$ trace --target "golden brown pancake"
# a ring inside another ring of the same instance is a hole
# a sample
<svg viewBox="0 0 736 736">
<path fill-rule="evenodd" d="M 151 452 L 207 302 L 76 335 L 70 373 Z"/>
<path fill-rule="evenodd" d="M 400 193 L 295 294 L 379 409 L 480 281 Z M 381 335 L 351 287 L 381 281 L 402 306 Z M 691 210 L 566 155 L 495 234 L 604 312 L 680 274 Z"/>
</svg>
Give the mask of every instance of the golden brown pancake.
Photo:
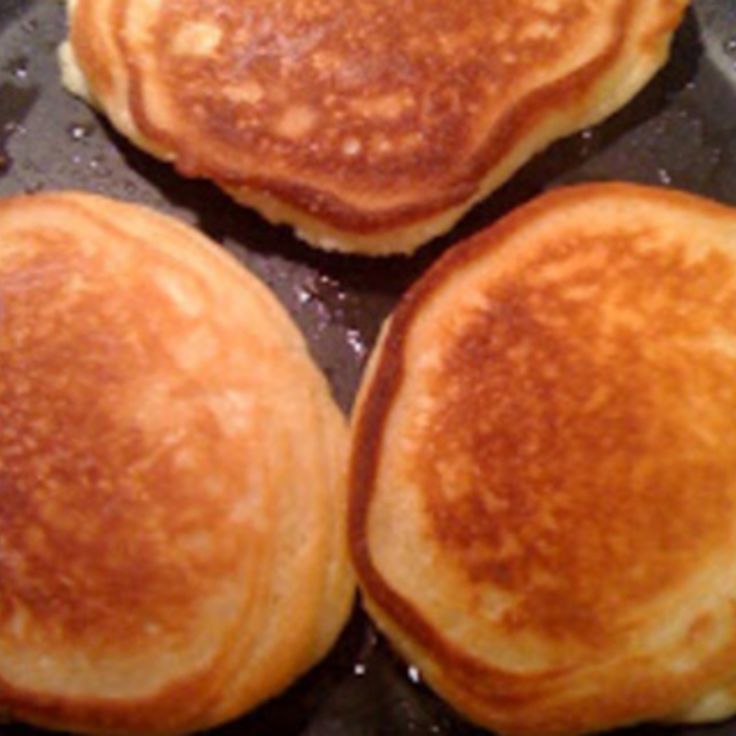
<svg viewBox="0 0 736 736">
<path fill-rule="evenodd" d="M 680 193 L 621 184 L 573 187 L 540 198 L 447 254 L 408 292 L 384 330 L 354 412 L 348 536 L 368 609 L 399 651 L 417 666 L 430 685 L 462 714 L 491 730 L 511 734 L 570 734 L 608 729 L 640 721 L 721 719 L 733 713 L 736 666 L 736 210 Z"/>
<path fill-rule="evenodd" d="M 106 734 L 175 734 L 203 729 L 232 718 L 282 690 L 327 651 L 348 615 L 353 588 L 344 529 L 344 422 L 295 327 L 270 292 L 231 258 L 188 227 L 139 207 L 76 192 L 14 198 L 0 202 L 0 710 L 9 717 L 59 729 Z"/>
<path fill-rule="evenodd" d="M 305 240 L 324 248 L 371 255 L 407 252 L 452 226 L 473 203 L 489 194 L 535 153 L 554 140 L 602 119 L 627 102 L 666 60 L 671 35 L 680 20 L 688 0 L 406 0 L 276 0 L 70 0 L 70 44 L 62 51 L 68 86 L 92 99 L 124 134 L 146 150 L 173 163 L 184 175 L 210 178 L 241 202 L 254 207 L 273 221 L 290 223 Z"/>
</svg>

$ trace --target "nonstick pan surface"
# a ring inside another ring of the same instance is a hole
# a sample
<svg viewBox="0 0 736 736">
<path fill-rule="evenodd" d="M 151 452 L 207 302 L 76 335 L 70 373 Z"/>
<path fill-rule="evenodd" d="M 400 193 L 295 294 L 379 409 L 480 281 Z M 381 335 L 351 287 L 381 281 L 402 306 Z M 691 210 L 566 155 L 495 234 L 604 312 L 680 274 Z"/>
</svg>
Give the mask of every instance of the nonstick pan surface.
<svg viewBox="0 0 736 736">
<path fill-rule="evenodd" d="M 65 33 L 64 6 L 55 0 L 0 0 L 0 196 L 48 189 L 84 189 L 146 204 L 190 222 L 223 245 L 271 286 L 307 336 L 313 354 L 329 378 L 339 403 L 347 412 L 379 326 L 405 290 L 451 244 L 492 223 L 511 208 L 550 188 L 581 181 L 626 180 L 690 190 L 736 206 L 736 0 L 695 0 L 675 40 L 671 62 L 635 100 L 603 124 L 558 143 L 525 167 L 510 183 L 472 211 L 452 232 L 420 250 L 416 256 L 372 260 L 318 252 L 297 241 L 288 229 L 267 224 L 257 215 L 234 204 L 209 183 L 181 179 L 172 169 L 134 148 L 82 103 L 61 90 L 55 52 Z M 358 609 L 330 657 L 283 695 L 244 719 L 211 732 L 220 736 L 406 736 L 410 735 L 469 736 L 482 733 L 455 716 L 423 686 L 417 672 L 397 659 Z M 736 736 L 735 720 L 711 728 L 640 727 L 630 733 Z M 1 725 L 0 735 L 16 736 L 41 733 L 25 726 Z"/>
</svg>

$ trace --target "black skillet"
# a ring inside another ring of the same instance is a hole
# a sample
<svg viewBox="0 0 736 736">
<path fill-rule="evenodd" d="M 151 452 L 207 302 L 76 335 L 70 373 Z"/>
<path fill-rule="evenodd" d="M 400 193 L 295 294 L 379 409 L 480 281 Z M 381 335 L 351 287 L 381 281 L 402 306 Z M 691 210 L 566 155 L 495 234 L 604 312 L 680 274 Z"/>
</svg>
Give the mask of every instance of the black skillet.
<svg viewBox="0 0 736 736">
<path fill-rule="evenodd" d="M 422 249 L 415 257 L 371 260 L 318 253 L 295 240 L 288 229 L 272 227 L 247 210 L 237 207 L 208 183 L 182 180 L 169 168 L 132 147 L 83 104 L 61 91 L 54 52 L 65 32 L 63 5 L 56 0 L 0 0 L 0 196 L 43 189 L 80 188 L 148 204 L 192 222 L 235 254 L 272 287 L 307 335 L 313 354 L 325 370 L 340 404 L 348 411 L 366 358 L 381 322 L 403 292 L 444 249 L 547 188 L 578 181 L 623 179 L 691 190 L 736 206 L 736 0 L 696 0 L 676 38 L 670 63 L 634 101 L 602 125 L 559 143 L 522 170 L 513 181 L 471 212 L 450 234 Z M 397 659 L 358 610 L 330 658 L 282 696 L 246 718 L 212 732 L 218 736 L 398 736 L 418 735 L 467 736 L 481 733 L 458 718 L 423 687 L 416 673 Z M 735 721 L 708 728 L 640 727 L 633 732 L 689 735 L 736 736 Z M 2 725 L 0 735 L 17 736 L 39 733 L 30 727 Z"/>
</svg>

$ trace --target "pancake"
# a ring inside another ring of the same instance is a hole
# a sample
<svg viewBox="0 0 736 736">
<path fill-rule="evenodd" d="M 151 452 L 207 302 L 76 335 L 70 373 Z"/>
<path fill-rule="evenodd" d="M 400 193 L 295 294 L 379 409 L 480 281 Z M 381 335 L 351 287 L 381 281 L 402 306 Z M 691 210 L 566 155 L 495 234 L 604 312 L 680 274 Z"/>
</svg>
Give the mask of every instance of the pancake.
<svg viewBox="0 0 736 736">
<path fill-rule="evenodd" d="M 268 290 L 226 254 L 187 226 L 142 208 L 86 194 L 61 192 L 0 201 L 0 710 L 4 717 L 79 733 L 175 734 L 203 729 L 236 716 L 282 690 L 328 651 L 350 611 L 353 589 L 345 533 L 345 459 L 347 428 L 293 323 Z"/>
<path fill-rule="evenodd" d="M 380 0 L 278 0 L 70 0 L 70 41 L 61 52 L 68 87 L 92 100 L 122 133 L 187 176 L 207 177 L 272 221 L 289 223 L 304 240 L 323 248 L 367 255 L 406 253 L 450 228 L 473 203 L 485 197 L 549 142 L 597 122 L 625 104 L 666 60 L 672 32 L 681 19 L 687 0 L 439 0 L 435 2 Z"/>
<path fill-rule="evenodd" d="M 368 610 L 401 654 L 417 666 L 428 684 L 466 717 L 494 731 L 509 734 L 569 734 L 598 731 L 643 721 L 704 720 L 730 716 L 736 701 L 736 210 L 689 195 L 623 184 L 569 187 L 538 199 L 449 252 L 408 292 L 384 329 L 354 409 L 348 524 L 351 551 Z"/>
</svg>

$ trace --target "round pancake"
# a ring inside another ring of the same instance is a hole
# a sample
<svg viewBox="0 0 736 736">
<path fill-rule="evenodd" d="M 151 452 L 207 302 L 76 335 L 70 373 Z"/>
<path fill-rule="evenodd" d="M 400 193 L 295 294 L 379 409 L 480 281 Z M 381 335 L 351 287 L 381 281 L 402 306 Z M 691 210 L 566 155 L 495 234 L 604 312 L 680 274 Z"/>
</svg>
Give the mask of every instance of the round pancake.
<svg viewBox="0 0 736 736">
<path fill-rule="evenodd" d="M 688 0 L 478 0 L 398 3 L 391 0 L 278 0 L 70 0 L 70 43 L 64 51 L 68 85 L 80 93 L 85 89 L 118 129 L 142 147 L 173 163 L 182 174 L 209 178 L 274 221 L 290 223 L 307 241 L 325 248 L 372 255 L 406 252 L 447 229 L 475 202 L 505 181 L 520 165 L 553 140 L 602 119 L 628 101 L 665 61 L 672 33 Z"/>
<path fill-rule="evenodd" d="M 400 652 L 418 667 L 429 684 L 466 717 L 494 731 L 512 734 L 567 734 L 601 730 L 645 720 L 724 718 L 734 711 L 733 683 L 736 679 L 736 216 L 736 211 L 689 195 L 622 184 L 573 187 L 544 196 L 446 254 L 406 295 L 384 330 L 358 397 L 353 423 L 348 534 L 367 608 Z"/>
<path fill-rule="evenodd" d="M 349 614 L 353 590 L 344 529 L 346 426 L 293 323 L 268 290 L 229 256 L 187 226 L 139 207 L 76 192 L 7 199 L 0 203 L 0 710 L 8 717 L 60 729 L 94 733 L 175 734 L 203 729 L 236 716 L 286 687 L 328 650 Z"/>
</svg>

